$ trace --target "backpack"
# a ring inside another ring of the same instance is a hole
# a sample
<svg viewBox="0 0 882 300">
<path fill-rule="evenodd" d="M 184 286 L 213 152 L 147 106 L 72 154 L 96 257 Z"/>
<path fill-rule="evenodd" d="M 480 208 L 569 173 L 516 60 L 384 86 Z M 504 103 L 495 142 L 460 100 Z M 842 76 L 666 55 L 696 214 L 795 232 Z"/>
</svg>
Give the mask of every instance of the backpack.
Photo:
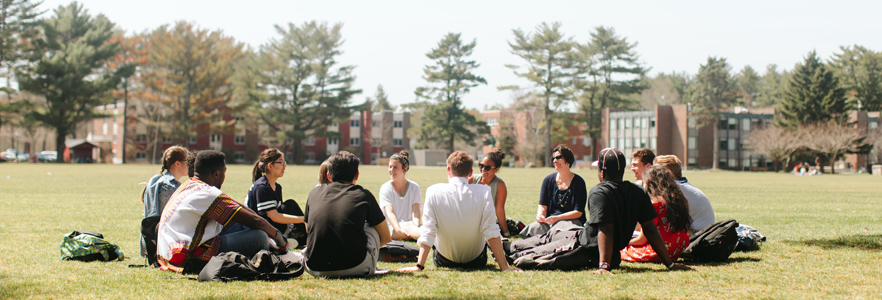
<svg viewBox="0 0 882 300">
<path fill-rule="evenodd" d="M 397 241 L 391 241 L 379 249 L 379 260 L 385 262 L 416 262 L 419 254 L 419 248 L 409 244 Z"/>
<path fill-rule="evenodd" d="M 124 260 L 124 254 L 117 245 L 107 242 L 104 238 L 102 234 L 90 231 L 80 231 L 78 230 L 65 235 L 60 245 L 61 260 L 94 261 L 98 260 L 103 261 Z"/>
<path fill-rule="evenodd" d="M 733 251 L 739 239 L 736 228 L 740 225 L 734 220 L 727 220 L 715 223 L 708 227 L 694 234 L 690 239 L 690 243 L 681 256 L 681 257 L 703 262 L 726 261 Z"/>
<path fill-rule="evenodd" d="M 304 267 L 301 263 L 299 254 L 291 252 L 281 256 L 276 255 L 269 251 L 265 250 L 260 250 L 253 258 L 249 258 L 237 252 L 225 252 L 211 258 L 198 275 L 197 281 L 219 281 L 223 282 L 232 281 L 244 281 L 261 280 L 272 281 L 285 280 L 303 275 Z"/>
</svg>

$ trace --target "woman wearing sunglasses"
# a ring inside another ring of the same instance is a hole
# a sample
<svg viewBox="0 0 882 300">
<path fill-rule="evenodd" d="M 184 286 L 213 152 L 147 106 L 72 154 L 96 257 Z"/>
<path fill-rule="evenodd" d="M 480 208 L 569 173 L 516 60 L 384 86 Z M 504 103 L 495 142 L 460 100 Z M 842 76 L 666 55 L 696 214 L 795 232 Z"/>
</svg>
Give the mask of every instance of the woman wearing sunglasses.
<svg viewBox="0 0 882 300">
<path fill-rule="evenodd" d="M 390 229 L 391 238 L 395 240 L 418 239 L 420 235 L 421 205 L 421 191 L 418 184 L 405 178 L 405 174 L 409 169 L 409 153 L 406 151 L 402 151 L 390 157 L 388 173 L 392 179 L 382 185 L 379 192 L 379 203 L 383 211 Z"/>
<path fill-rule="evenodd" d="M 542 182 L 538 209 L 537 208 L 536 222 L 531 223 L 521 231 L 520 235 L 525 238 L 544 234 L 551 230 L 567 230 L 582 227 L 586 220 L 585 211 L 587 199 L 587 191 L 585 181 L 570 170 L 575 161 L 573 153 L 569 148 L 559 145 L 552 152 L 553 159 L 552 164 L 557 172 L 548 175 Z"/>
<path fill-rule="evenodd" d="M 505 155 L 503 151 L 497 148 L 488 154 L 482 160 L 479 164 L 480 174 L 475 175 L 468 181 L 473 184 L 482 184 L 491 188 L 491 195 L 493 200 L 497 218 L 502 235 L 506 237 L 510 236 L 506 221 L 505 204 L 507 196 L 507 188 L 504 181 L 496 175 L 500 168 Z"/>
</svg>

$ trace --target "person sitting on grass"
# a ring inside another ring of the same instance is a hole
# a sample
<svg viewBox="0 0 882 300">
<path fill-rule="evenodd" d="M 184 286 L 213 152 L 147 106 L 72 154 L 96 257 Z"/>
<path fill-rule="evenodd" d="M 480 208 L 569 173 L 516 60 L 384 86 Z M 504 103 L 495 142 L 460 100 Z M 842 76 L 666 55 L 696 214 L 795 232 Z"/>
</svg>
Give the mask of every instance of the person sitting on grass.
<svg viewBox="0 0 882 300">
<path fill-rule="evenodd" d="M 645 188 L 658 215 L 654 220 L 671 260 L 676 261 L 687 247 L 690 241 L 687 232 L 691 225 L 691 218 L 689 214 L 688 203 L 678 186 L 676 181 L 671 172 L 661 166 L 649 166 L 643 174 Z M 622 260 L 633 262 L 660 262 L 658 255 L 647 242 L 646 236 L 641 231 L 637 237 L 631 239 L 628 246 L 621 251 Z"/>
<path fill-rule="evenodd" d="M 150 179 L 142 193 L 141 199 L 144 205 L 141 233 L 141 256 L 146 257 L 149 265 L 154 266 L 158 266 L 156 259 L 156 240 L 158 225 L 163 210 L 171 197 L 181 184 L 177 179 L 187 176 L 189 152 L 185 148 L 178 146 L 172 146 L 165 150 L 162 157 L 162 165 L 161 172 Z"/>
<path fill-rule="evenodd" d="M 261 250 L 272 249 L 284 253 L 287 247 L 287 241 L 282 233 L 265 220 L 250 210 L 241 206 L 220 189 L 225 180 L 226 167 L 225 156 L 222 152 L 211 150 L 204 150 L 199 152 L 195 160 L 195 176 L 179 188 L 164 209 L 159 225 L 157 245 L 157 259 L 160 265 L 160 269 L 189 274 L 198 274 L 211 257 L 223 252 L 237 252 L 250 258 Z M 246 227 L 228 230 L 234 224 Z"/>
<path fill-rule="evenodd" d="M 536 221 L 529 224 L 521 231 L 520 236 L 524 238 L 541 235 L 553 230 L 565 230 L 578 229 L 586 222 L 585 209 L 587 196 L 585 181 L 578 175 L 572 172 L 571 168 L 575 161 L 573 153 L 569 148 L 559 145 L 552 152 L 553 158 L 552 163 L 557 172 L 548 175 L 542 182 L 539 203 L 537 211 Z"/>
<path fill-rule="evenodd" d="M 482 184 L 491 188 L 491 196 L 495 209 L 497 218 L 503 237 L 510 237 L 509 230 L 506 221 L 505 205 L 507 196 L 507 188 L 505 183 L 501 178 L 496 175 L 500 168 L 505 155 L 501 149 L 496 148 L 484 157 L 479 165 L 480 174 L 470 177 L 469 182 L 475 184 Z"/>
<path fill-rule="evenodd" d="M 305 221 L 308 227 L 307 246 L 302 252 L 302 260 L 307 272 L 317 277 L 333 278 L 367 276 L 375 273 L 380 248 L 391 240 L 389 230 L 382 212 L 374 196 L 367 190 L 355 184 L 358 179 L 360 162 L 357 156 L 347 151 L 340 151 L 329 159 L 328 176 L 332 183 L 322 187 L 313 189 L 308 196 L 305 208 Z"/>
<path fill-rule="evenodd" d="M 682 163 L 676 156 L 672 155 L 657 156 L 654 160 L 654 164 L 662 166 L 670 170 L 673 175 L 676 179 L 679 187 L 686 198 L 689 206 L 689 212 L 692 222 L 687 234 L 691 236 L 695 233 L 715 223 L 715 217 L 713 209 L 708 198 L 701 190 L 689 183 L 687 179 L 682 176 Z"/>
<path fill-rule="evenodd" d="M 379 192 L 380 200 L 380 207 L 383 208 L 387 223 L 391 231 L 391 237 L 395 240 L 418 239 L 420 235 L 421 197 L 421 191 L 418 184 L 405 178 L 406 173 L 409 169 L 409 154 L 406 150 L 393 155 L 390 158 L 388 171 L 391 178 L 392 179 L 382 185 Z"/>
<path fill-rule="evenodd" d="M 423 215 L 423 224 L 421 234 L 417 242 L 420 248 L 416 266 L 398 269 L 399 272 L 412 272 L 424 270 L 430 248 L 434 250 L 433 261 L 436 267 L 443 267 L 473 269 L 486 269 L 488 259 L 487 252 L 488 243 L 501 271 L 521 271 L 517 268 L 509 267 L 504 255 L 499 228 L 496 223 L 496 214 L 490 194 L 490 187 L 478 184 L 468 184 L 467 177 L 472 175 L 473 160 L 466 152 L 457 151 L 448 156 L 446 169 L 449 183 L 441 183 L 430 186 L 427 190 Z"/>
<path fill-rule="evenodd" d="M 668 269 L 679 270 L 692 270 L 692 267 L 676 263 L 671 260 L 660 235 L 654 223 L 654 219 L 657 215 L 649 198 L 643 190 L 635 185 L 622 179 L 626 165 L 624 154 L 619 149 L 607 148 L 600 151 L 597 163 L 600 183 L 593 187 L 589 193 L 588 207 L 590 216 L 587 224 L 581 230 L 556 231 L 522 240 L 513 242 L 505 248 L 515 266 L 527 269 L 545 269 L 570 270 L 597 267 L 596 274 L 607 274 L 621 263 L 620 250 L 625 248 L 631 239 L 633 230 L 639 222 L 648 242 L 657 253 L 660 260 Z"/>
<path fill-rule="evenodd" d="M 635 184 L 643 188 L 643 174 L 647 167 L 651 166 L 655 157 L 656 157 L 652 150 L 644 148 L 634 151 L 631 156 L 631 166 L 630 170 L 634 173 L 635 177 Z"/>
<path fill-rule="evenodd" d="M 282 187 L 277 181 L 285 175 L 286 165 L 284 154 L 275 148 L 268 148 L 261 153 L 258 160 L 254 165 L 252 173 L 253 184 L 246 195 L 246 206 L 265 219 L 276 228 L 283 232 L 287 238 L 294 239 L 299 246 L 305 244 L 306 230 L 303 219 L 303 212 L 297 203 L 292 199 L 282 201 Z M 297 247 L 296 244 L 290 247 Z"/>
</svg>

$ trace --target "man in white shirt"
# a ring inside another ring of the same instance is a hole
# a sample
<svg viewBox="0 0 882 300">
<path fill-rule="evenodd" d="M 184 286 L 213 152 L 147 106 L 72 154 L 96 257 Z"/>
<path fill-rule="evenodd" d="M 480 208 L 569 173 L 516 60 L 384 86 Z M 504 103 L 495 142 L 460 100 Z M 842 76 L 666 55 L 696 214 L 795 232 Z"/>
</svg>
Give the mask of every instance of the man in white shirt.
<svg viewBox="0 0 882 300">
<path fill-rule="evenodd" d="M 642 175 L 646 168 L 652 165 L 655 155 L 651 149 L 642 148 L 632 153 L 631 158 L 631 166 L 630 170 L 634 173 L 636 179 L 634 183 L 643 189 L 643 180 Z"/>
<path fill-rule="evenodd" d="M 688 201 L 690 218 L 692 218 L 692 227 L 686 232 L 691 236 L 696 232 L 701 230 L 715 223 L 715 215 L 712 207 L 706 195 L 701 190 L 690 184 L 686 178 L 682 176 L 682 163 L 676 156 L 672 155 L 657 156 L 654 160 L 654 164 L 662 166 L 670 170 L 674 176 L 681 190 Z"/>
<path fill-rule="evenodd" d="M 449 156 L 447 162 L 447 172 L 449 183 L 436 184 L 427 188 L 422 220 L 421 235 L 417 242 L 420 248 L 417 266 L 399 269 L 400 272 L 423 271 L 430 249 L 434 249 L 433 261 L 436 267 L 445 267 L 475 269 L 486 267 L 487 259 L 486 249 L 488 244 L 501 270 L 522 271 L 517 268 L 508 266 L 502 244 L 489 187 L 478 184 L 468 184 L 467 178 L 472 174 L 473 160 L 468 154 L 462 151 L 456 151 Z"/>
</svg>

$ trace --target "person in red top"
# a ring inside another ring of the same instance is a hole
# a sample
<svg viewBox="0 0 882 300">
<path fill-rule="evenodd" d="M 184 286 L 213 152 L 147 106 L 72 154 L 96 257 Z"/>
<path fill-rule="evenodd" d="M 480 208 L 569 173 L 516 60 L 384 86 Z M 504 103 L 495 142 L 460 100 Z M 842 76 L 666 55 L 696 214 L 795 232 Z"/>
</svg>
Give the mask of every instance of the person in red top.
<svg viewBox="0 0 882 300">
<path fill-rule="evenodd" d="M 642 175 L 644 187 L 658 215 L 654 220 L 671 260 L 676 261 L 689 244 L 689 237 L 686 231 L 691 227 L 692 220 L 689 214 L 688 203 L 671 172 L 662 166 L 654 165 L 646 168 Z M 627 247 L 621 250 L 621 257 L 623 261 L 638 262 L 661 262 L 658 255 L 648 243 L 645 235 L 640 229 L 638 236 L 632 239 Z"/>
</svg>

